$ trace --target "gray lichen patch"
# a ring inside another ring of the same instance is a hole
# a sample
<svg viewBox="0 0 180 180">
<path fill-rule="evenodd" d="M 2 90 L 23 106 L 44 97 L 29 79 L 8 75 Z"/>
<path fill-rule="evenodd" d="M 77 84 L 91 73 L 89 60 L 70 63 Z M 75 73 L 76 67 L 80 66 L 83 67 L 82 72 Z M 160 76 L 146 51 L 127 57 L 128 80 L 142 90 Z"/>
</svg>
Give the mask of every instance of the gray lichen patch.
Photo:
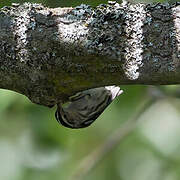
<svg viewBox="0 0 180 180">
<path fill-rule="evenodd" d="M 35 17 L 31 17 L 31 14 L 33 10 L 33 5 L 29 3 L 25 3 L 23 6 L 19 6 L 14 13 L 14 19 L 13 23 L 14 35 L 17 41 L 17 47 L 16 45 L 17 54 L 17 58 L 21 61 L 19 62 L 24 62 L 26 63 L 29 59 L 29 55 L 27 47 L 28 43 L 27 33 L 29 28 L 32 29 L 34 29 L 36 25 L 34 18 Z"/>
<path fill-rule="evenodd" d="M 119 59 L 120 62 L 122 58 L 122 52 L 121 43 L 123 43 L 123 39 L 119 39 L 120 36 L 124 37 L 123 36 L 123 18 L 125 14 L 123 7 L 119 4 L 115 2 L 108 2 L 110 3 L 106 5 L 104 4 L 99 5 L 96 9 L 95 8 L 91 17 L 87 23 L 87 25 L 89 29 L 89 33 L 87 38 L 87 42 L 85 46 L 87 47 L 89 53 L 96 53 L 100 55 L 103 55 L 108 56 L 112 58 Z"/>
<path fill-rule="evenodd" d="M 81 5 L 74 8 L 71 12 L 66 14 L 66 15 L 58 17 L 57 19 L 58 25 L 58 32 L 57 37 L 62 40 L 66 43 L 72 43 L 80 45 L 80 43 L 82 43 L 87 36 L 88 33 L 87 22 L 92 14 L 92 9 L 89 5 L 81 4 Z"/>
<path fill-rule="evenodd" d="M 110 57 L 118 60 L 123 63 L 123 67 L 126 75 L 130 80 L 134 80 L 138 78 L 139 74 L 138 69 L 143 66 L 142 60 L 143 60 L 142 56 L 143 50 L 143 27 L 146 16 L 145 5 L 142 4 L 132 5 L 128 3 L 121 5 L 113 1 L 111 1 L 106 5 L 103 4 L 98 6 L 94 11 L 88 25 L 89 29 L 88 41 L 86 45 L 88 49 L 89 53 L 96 53 L 109 56 Z"/>
<path fill-rule="evenodd" d="M 16 52 L 16 59 L 19 59 L 20 62 L 28 63 L 26 62 L 30 59 L 29 56 L 29 51 L 27 47 L 29 42 L 28 40 L 28 36 L 27 34 L 29 29 L 33 30 L 36 26 L 36 23 L 34 18 L 33 13 L 35 10 L 36 9 L 42 8 L 42 6 L 38 4 L 25 3 L 22 5 L 16 4 L 12 4 L 12 7 L 8 8 L 7 15 L 11 16 L 12 20 L 11 26 L 13 34 L 14 34 L 14 38 L 16 41 L 16 45 L 14 48 Z"/>
<path fill-rule="evenodd" d="M 176 65 L 178 63 L 176 62 L 178 58 L 180 61 L 180 7 L 174 7 L 172 10 L 174 18 L 175 16 L 176 18 L 174 20 L 174 25 L 173 32 L 170 33 L 170 36 L 175 36 L 176 42 L 175 40 L 175 44 L 177 48 L 176 47 L 177 52 L 174 52 L 173 56 L 173 60 Z M 178 55 L 175 55 L 176 54 Z"/>
<path fill-rule="evenodd" d="M 75 8 L 69 13 L 63 17 L 59 17 L 58 22 L 60 22 L 59 26 L 58 24 L 59 33 L 56 35 L 66 43 L 74 46 L 81 47 L 79 46 L 85 47 L 88 53 L 113 59 L 121 64 L 124 71 L 125 76 L 130 80 L 136 80 L 139 78 L 141 69 L 142 69 L 144 62 L 144 57 L 151 55 L 155 49 L 161 47 L 162 42 L 156 42 L 159 38 L 151 39 L 148 44 L 144 44 L 144 26 L 146 25 L 154 29 L 155 33 L 161 33 L 162 29 L 164 25 L 162 23 L 166 22 L 172 17 L 164 16 L 162 12 L 156 12 L 157 8 L 161 9 L 171 7 L 164 4 L 162 7 L 159 5 L 132 4 L 128 3 L 119 4 L 114 1 L 109 1 L 109 3 L 100 5 L 94 9 L 87 5 L 80 5 Z M 152 13 L 148 11 L 147 6 L 155 9 Z M 166 55 L 168 51 L 161 49 L 161 54 Z M 152 60 L 154 59 L 159 56 L 155 56 L 150 58 Z M 150 51 L 144 52 L 148 47 Z M 158 21 L 152 20 L 156 17 Z M 155 43 L 160 44 L 155 47 Z M 171 69 L 175 66 L 170 66 L 172 67 L 167 69 Z M 145 36 L 149 37 L 152 35 L 147 35 Z M 156 68 L 158 65 L 156 61 Z M 163 21 L 160 20 L 162 18 Z"/>
<path fill-rule="evenodd" d="M 168 77 L 166 81 L 171 78 L 173 73 L 178 71 L 180 64 L 180 56 L 178 57 L 180 53 L 180 30 L 179 32 L 180 24 L 179 12 L 180 12 L 179 2 L 176 3 L 171 5 L 167 3 L 163 4 L 149 5 L 147 7 L 147 13 L 150 17 L 150 21 L 146 22 L 144 28 L 144 42 L 145 50 L 143 55 L 144 63 L 144 74 L 144 78 L 154 79 L 153 78 L 154 75 L 157 79 L 159 73 L 159 82 L 161 82 L 162 76 L 160 75 L 164 74 L 164 77 Z M 145 72 L 149 71 L 151 72 L 151 76 L 147 77 Z"/>
<path fill-rule="evenodd" d="M 125 25 L 125 30 L 127 38 L 125 52 L 126 50 L 125 55 L 126 61 L 124 65 L 125 74 L 126 74 L 129 79 L 134 80 L 138 78 L 139 76 L 139 71 L 138 73 L 139 68 L 143 66 L 143 56 L 142 54 L 144 50 L 144 46 L 143 41 L 144 37 L 143 32 L 143 28 L 146 17 L 147 12 L 144 4 L 130 5 L 126 6 L 126 4 L 125 3 L 124 7 L 126 10 L 125 21 L 126 27 Z"/>
</svg>

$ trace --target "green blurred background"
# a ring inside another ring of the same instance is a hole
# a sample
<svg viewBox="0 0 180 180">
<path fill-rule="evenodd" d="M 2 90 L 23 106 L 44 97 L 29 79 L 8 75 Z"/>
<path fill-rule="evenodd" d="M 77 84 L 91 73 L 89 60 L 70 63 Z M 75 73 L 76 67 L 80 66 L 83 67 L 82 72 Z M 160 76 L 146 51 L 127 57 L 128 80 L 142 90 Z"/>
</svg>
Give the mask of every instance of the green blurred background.
<svg viewBox="0 0 180 180">
<path fill-rule="evenodd" d="M 104 142 L 106 142 L 109 136 L 117 129 L 122 126 L 124 122 L 133 117 L 138 111 L 141 105 L 148 99 L 153 98 L 148 94 L 149 86 L 122 86 L 124 93 L 112 103 L 93 125 L 88 128 L 79 130 L 73 130 L 62 127 L 56 121 L 54 115 L 56 107 L 51 109 L 31 103 L 27 98 L 17 93 L 6 90 L 0 90 L 0 180 L 67 180 L 73 173 L 84 158 Z M 121 143 L 102 159 L 88 174 L 83 177 L 83 180 L 107 180 L 111 179 L 116 180 L 180 180 L 180 113 L 179 86 L 164 86 L 158 88 L 161 92 L 166 94 L 165 98 L 160 98 L 141 115 L 136 129 L 129 135 L 122 140 Z M 30 2 L 41 3 L 49 7 L 70 6 L 74 6 L 83 3 L 90 4 L 94 6 L 101 3 L 107 3 L 107 1 L 99 0 L 34 0 Z M 23 3 L 23 0 L 11 1 L 0 0 L 0 7 L 11 5 L 11 3 Z"/>
</svg>

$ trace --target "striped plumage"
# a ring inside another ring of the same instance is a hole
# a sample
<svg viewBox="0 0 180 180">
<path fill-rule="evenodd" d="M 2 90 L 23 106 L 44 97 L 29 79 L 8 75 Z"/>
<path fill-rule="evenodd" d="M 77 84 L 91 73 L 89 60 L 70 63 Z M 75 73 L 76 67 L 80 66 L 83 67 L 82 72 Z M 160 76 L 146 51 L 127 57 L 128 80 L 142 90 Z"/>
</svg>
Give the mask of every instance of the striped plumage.
<svg viewBox="0 0 180 180">
<path fill-rule="evenodd" d="M 57 121 L 65 127 L 77 129 L 78 128 L 83 128 L 87 127 L 93 123 L 105 109 L 113 100 L 116 97 L 120 95 L 123 91 L 117 86 L 106 86 L 108 87 L 103 87 L 91 89 L 81 92 L 80 92 L 73 96 L 69 98 L 69 102 L 65 104 L 62 106 L 61 104 L 57 104 L 57 109 L 55 114 Z"/>
</svg>

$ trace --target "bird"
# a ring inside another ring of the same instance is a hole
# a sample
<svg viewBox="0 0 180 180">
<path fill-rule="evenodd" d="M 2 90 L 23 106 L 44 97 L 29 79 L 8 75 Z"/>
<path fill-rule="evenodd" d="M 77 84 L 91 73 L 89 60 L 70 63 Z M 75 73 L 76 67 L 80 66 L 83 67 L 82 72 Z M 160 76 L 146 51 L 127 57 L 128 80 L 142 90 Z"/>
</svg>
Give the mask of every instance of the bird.
<svg viewBox="0 0 180 180">
<path fill-rule="evenodd" d="M 57 119 L 58 123 L 68 128 L 77 129 L 81 128 L 85 128 L 91 125 L 102 113 L 113 100 L 118 96 L 123 93 L 123 90 L 119 89 L 121 88 L 117 86 L 104 86 L 106 87 L 102 87 L 90 89 L 80 92 L 79 92 L 73 96 L 69 97 L 69 101 L 68 102 L 64 104 L 60 103 L 57 103 L 57 109 L 55 113 L 56 121 Z"/>
</svg>

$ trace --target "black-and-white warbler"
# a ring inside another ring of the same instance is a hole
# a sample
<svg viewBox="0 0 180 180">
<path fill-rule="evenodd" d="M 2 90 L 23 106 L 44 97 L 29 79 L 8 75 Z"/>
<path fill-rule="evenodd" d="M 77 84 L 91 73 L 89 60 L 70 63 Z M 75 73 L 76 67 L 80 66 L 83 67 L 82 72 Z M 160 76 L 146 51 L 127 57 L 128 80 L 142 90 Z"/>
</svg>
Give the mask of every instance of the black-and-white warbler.
<svg viewBox="0 0 180 180">
<path fill-rule="evenodd" d="M 78 128 L 83 128 L 87 127 L 93 123 L 105 109 L 113 100 L 123 92 L 118 86 L 106 86 L 108 87 L 103 87 L 91 89 L 80 92 L 73 96 L 69 98 L 69 102 L 63 105 L 59 104 L 57 104 L 57 109 L 55 115 L 56 118 L 59 123 L 66 127 L 71 128 L 77 129 Z"/>
</svg>

